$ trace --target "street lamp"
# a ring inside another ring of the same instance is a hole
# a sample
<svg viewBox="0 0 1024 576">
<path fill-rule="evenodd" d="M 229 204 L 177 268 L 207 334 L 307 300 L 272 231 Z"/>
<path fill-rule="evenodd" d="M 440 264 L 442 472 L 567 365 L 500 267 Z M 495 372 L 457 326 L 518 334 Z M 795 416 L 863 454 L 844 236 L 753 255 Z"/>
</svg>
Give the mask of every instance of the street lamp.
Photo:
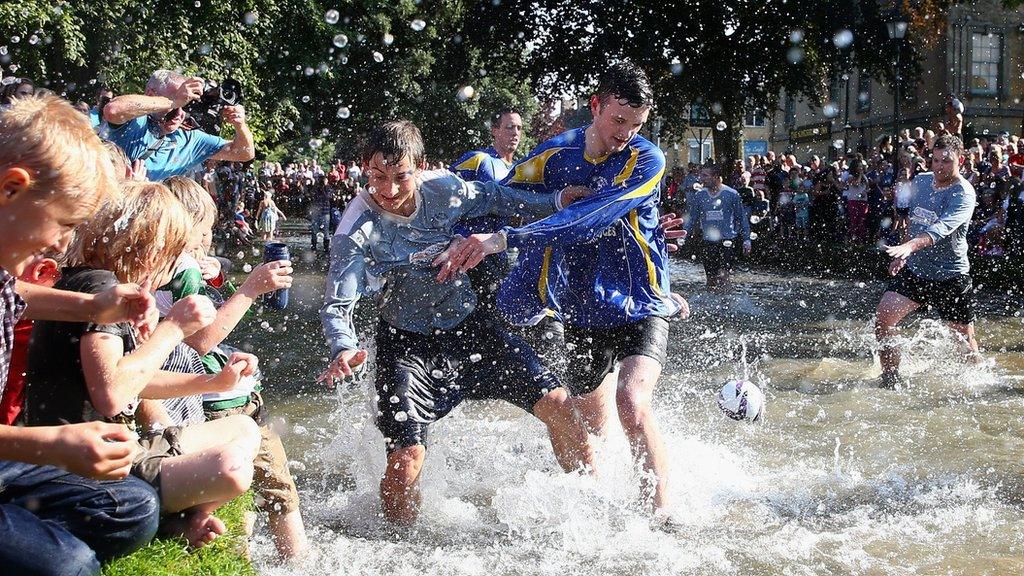
<svg viewBox="0 0 1024 576">
<path fill-rule="evenodd" d="M 908 23 L 897 16 L 896 19 L 887 23 L 887 30 L 890 40 L 895 40 L 895 52 L 894 93 L 894 113 L 893 118 L 894 146 L 898 146 L 899 139 L 900 109 L 900 50 L 902 41 L 905 37 L 908 27 Z"/>
</svg>

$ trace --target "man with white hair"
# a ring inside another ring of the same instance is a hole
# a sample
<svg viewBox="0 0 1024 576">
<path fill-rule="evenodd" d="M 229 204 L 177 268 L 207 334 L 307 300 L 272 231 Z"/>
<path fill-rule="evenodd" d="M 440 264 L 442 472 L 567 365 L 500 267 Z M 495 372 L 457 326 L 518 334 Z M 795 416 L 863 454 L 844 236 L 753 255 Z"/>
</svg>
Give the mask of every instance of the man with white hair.
<svg viewBox="0 0 1024 576">
<path fill-rule="evenodd" d="M 144 95 L 128 94 L 113 98 L 102 110 L 103 119 L 109 127 L 108 138 L 124 150 L 130 160 L 143 160 L 150 180 L 157 181 L 173 176 L 185 174 L 208 159 L 237 162 L 245 162 L 253 159 L 255 154 L 253 135 L 245 121 L 245 113 L 242 106 L 223 106 L 222 119 L 234 127 L 235 139 L 229 141 L 198 129 L 187 130 L 181 127 L 186 117 L 184 107 L 202 96 L 204 81 L 197 77 L 187 77 L 169 70 L 156 70 L 149 79 Z"/>
</svg>

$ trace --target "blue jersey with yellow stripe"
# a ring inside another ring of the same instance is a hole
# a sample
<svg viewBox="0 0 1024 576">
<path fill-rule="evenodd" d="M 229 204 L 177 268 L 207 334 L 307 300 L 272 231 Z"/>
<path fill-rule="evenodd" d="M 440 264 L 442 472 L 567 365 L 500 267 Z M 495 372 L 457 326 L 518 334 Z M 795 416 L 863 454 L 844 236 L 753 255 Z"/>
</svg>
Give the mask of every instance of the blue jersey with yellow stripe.
<svg viewBox="0 0 1024 576">
<path fill-rule="evenodd" d="M 507 176 L 511 167 L 499 154 L 493 146 L 482 150 L 470 151 L 464 154 L 449 167 L 450 171 L 455 173 L 465 181 L 499 182 Z M 488 215 L 461 223 L 455 228 L 456 233 L 465 236 L 477 233 L 492 233 L 502 228 L 507 222 L 498 216 Z"/>
<path fill-rule="evenodd" d="M 665 159 L 661 149 L 637 134 L 622 151 L 596 160 L 585 155 L 585 126 L 562 134 L 538 146 L 528 157 L 515 165 L 503 185 L 550 194 L 572 184 L 589 187 L 595 192 L 543 219 L 518 228 L 505 228 L 509 247 L 519 249 L 518 264 L 502 284 L 499 294 L 499 307 L 509 320 L 520 325 L 533 323 L 546 315 L 558 316 L 567 324 L 599 328 L 622 326 L 650 316 L 672 316 L 680 307 L 671 299 L 665 240 L 658 221 L 660 183 L 664 173 Z"/>
</svg>

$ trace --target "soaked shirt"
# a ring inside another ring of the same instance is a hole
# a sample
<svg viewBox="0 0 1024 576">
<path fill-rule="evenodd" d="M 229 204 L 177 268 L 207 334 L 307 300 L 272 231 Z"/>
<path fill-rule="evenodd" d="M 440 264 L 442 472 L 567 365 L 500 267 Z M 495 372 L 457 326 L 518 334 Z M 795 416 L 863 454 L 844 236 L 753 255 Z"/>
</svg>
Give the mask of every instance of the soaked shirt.
<svg viewBox="0 0 1024 576">
<path fill-rule="evenodd" d="M 331 257 L 323 306 L 320 311 L 324 332 L 334 356 L 342 350 L 359 348 L 353 321 L 355 305 L 363 294 L 373 291 L 374 285 L 383 282 L 379 295 L 379 317 L 393 327 L 415 333 L 430 334 L 433 329 L 450 329 L 460 324 L 476 306 L 476 297 L 465 273 L 442 284 L 436 280 L 439 269 L 431 262 L 448 247 L 454 235 L 454 228 L 459 222 L 491 213 L 502 217 L 522 216 L 531 220 L 555 212 L 557 194 L 537 194 L 508 188 L 495 183 L 467 182 L 447 170 L 418 172 L 414 214 L 407 217 L 385 212 L 366 191 L 361 193 L 348 205 L 331 243 Z"/>
<path fill-rule="evenodd" d="M 925 233 L 932 238 L 933 245 L 911 255 L 906 265 L 916 275 L 927 280 L 946 280 L 958 275 L 969 275 L 967 232 L 976 204 L 976 194 L 973 186 L 963 178 L 958 178 L 955 183 L 945 188 L 936 189 L 934 185 L 934 173 L 918 174 L 913 181 L 912 194 L 909 206 L 909 235 L 911 239 Z"/>
<path fill-rule="evenodd" d="M 107 125 L 107 138 L 123 149 L 131 162 L 147 155 L 144 162 L 149 180 L 158 181 L 177 175 L 184 175 L 221 150 L 228 142 L 221 137 L 208 134 L 199 129 L 189 130 L 179 129 L 161 137 L 159 126 L 147 116 L 140 116 L 120 125 Z"/>
<path fill-rule="evenodd" d="M 520 250 L 517 265 L 502 283 L 498 298 L 499 310 L 513 323 L 523 325 L 534 323 L 546 316 L 558 317 L 565 323 L 584 327 L 607 328 L 633 323 L 649 316 L 673 316 L 680 308 L 671 298 L 664 231 L 659 227 L 660 186 L 666 164 L 661 149 L 637 134 L 622 151 L 595 159 L 585 154 L 585 126 L 564 133 L 541 144 L 514 167 L 504 184 L 532 192 L 553 192 L 574 184 L 594 190 L 592 194 L 567 206 L 547 218 L 516 228 L 505 228 L 509 247 Z"/>
<path fill-rule="evenodd" d="M 745 242 L 751 238 L 749 225 L 739 192 L 727 186 L 722 186 L 718 194 L 712 195 L 706 188 L 695 192 L 692 196 L 685 224 L 688 238 L 692 238 L 694 229 L 699 225 L 701 229 L 703 240 L 714 242 L 734 239 L 740 234 Z"/>
</svg>

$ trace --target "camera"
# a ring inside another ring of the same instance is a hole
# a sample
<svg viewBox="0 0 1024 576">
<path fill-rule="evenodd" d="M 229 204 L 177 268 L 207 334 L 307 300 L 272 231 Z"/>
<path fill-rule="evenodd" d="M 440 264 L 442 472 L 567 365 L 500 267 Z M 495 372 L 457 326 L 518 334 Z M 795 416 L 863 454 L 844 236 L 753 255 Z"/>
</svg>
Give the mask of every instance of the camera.
<svg viewBox="0 0 1024 576">
<path fill-rule="evenodd" d="M 242 85 L 236 80 L 228 78 L 219 84 L 212 80 L 205 80 L 204 88 L 200 98 L 189 103 L 184 109 L 188 116 L 186 123 L 192 128 L 199 128 L 209 133 L 216 133 L 220 131 L 221 111 L 224 106 L 231 106 L 243 104 Z"/>
</svg>

